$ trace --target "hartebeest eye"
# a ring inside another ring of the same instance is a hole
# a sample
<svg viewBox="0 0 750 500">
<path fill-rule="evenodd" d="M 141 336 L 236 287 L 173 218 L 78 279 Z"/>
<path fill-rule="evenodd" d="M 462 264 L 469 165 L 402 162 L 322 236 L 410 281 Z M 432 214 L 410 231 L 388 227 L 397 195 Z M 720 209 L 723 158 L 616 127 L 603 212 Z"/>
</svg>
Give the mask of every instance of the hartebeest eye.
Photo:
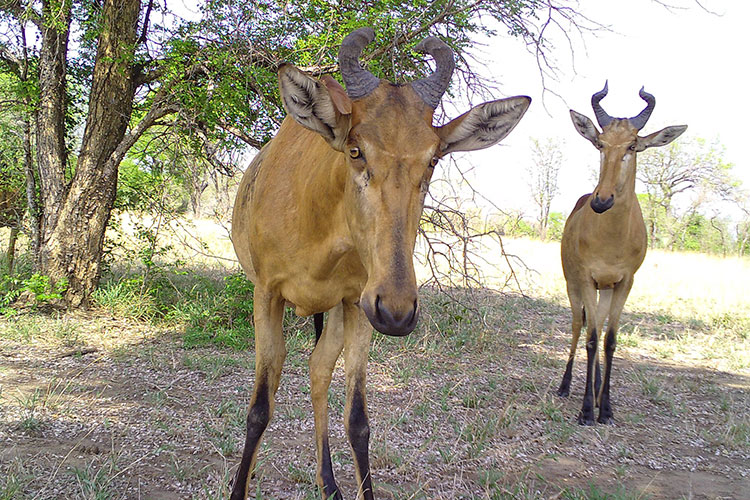
<svg viewBox="0 0 750 500">
<path fill-rule="evenodd" d="M 349 150 L 350 157 L 353 159 L 356 159 L 362 157 L 360 149 L 356 147 L 354 147 Z"/>
<path fill-rule="evenodd" d="M 433 156 L 430 162 L 430 167 L 433 168 L 438 164 L 439 160 L 440 159 L 436 156 Z"/>
<path fill-rule="evenodd" d="M 636 143 L 632 143 L 628 148 L 629 151 L 636 151 L 637 144 Z"/>
</svg>

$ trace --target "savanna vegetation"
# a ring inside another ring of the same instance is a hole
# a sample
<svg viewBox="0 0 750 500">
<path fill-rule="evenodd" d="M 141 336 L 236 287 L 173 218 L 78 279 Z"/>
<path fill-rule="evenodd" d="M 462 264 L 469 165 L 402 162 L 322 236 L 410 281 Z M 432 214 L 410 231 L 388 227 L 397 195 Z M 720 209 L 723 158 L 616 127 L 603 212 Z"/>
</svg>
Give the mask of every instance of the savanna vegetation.
<svg viewBox="0 0 750 500">
<path fill-rule="evenodd" d="M 559 244 L 505 237 L 506 254 L 523 256 L 525 267 L 514 261 L 516 277 L 525 294 L 500 291 L 509 273 L 497 245 L 486 248 L 485 288 L 422 289 L 423 316 L 417 330 L 404 340 L 374 336 L 368 374 L 372 469 L 377 498 L 401 499 L 527 499 L 742 498 L 749 484 L 745 465 L 750 455 L 750 309 L 741 284 L 750 273 L 747 260 L 652 250 L 639 274 L 623 319 L 615 361 L 612 392 L 617 424 L 584 428 L 575 422 L 583 391 L 584 363 L 575 364 L 571 397 L 562 400 L 555 394 L 567 357 L 570 317 L 559 267 Z M 146 281 L 138 261 L 112 271 L 95 293 L 96 308 L 73 314 L 44 314 L 13 308 L 0 323 L 1 344 L 0 491 L 6 498 L 228 498 L 228 481 L 240 456 L 254 367 L 250 284 L 234 271 L 200 255 L 232 255 L 221 226 L 196 219 L 194 228 L 173 229 L 162 241 Z M 262 448 L 260 471 L 252 486 L 255 498 L 310 499 L 319 497 L 314 481 L 315 458 L 307 360 L 315 344 L 312 322 L 289 311 L 286 318 L 288 356 L 277 399 L 277 408 Z M 354 496 L 352 465 L 342 421 L 344 398 L 343 365 L 336 368 L 329 398 L 334 469 L 348 499 Z M 208 237 L 208 247 L 189 251 L 179 243 L 197 228 Z M 45 296 L 37 296 L 36 309 L 44 310 Z M 429 267 L 420 267 L 423 278 L 429 276 Z"/>
<path fill-rule="evenodd" d="M 370 70 L 394 81 L 410 80 L 429 68 L 410 48 L 427 33 L 439 35 L 456 51 L 459 76 L 450 91 L 456 97 L 489 92 L 499 83 L 478 80 L 472 70 L 471 38 L 478 33 L 520 37 L 543 54 L 550 49 L 535 17 L 576 34 L 601 28 L 577 12 L 573 2 L 316 2 L 206 2 L 193 14 L 170 12 L 171 1 L 0 1 L 0 421 L 0 499 L 226 498 L 232 469 L 238 461 L 253 373 L 252 285 L 240 272 L 230 245 L 228 221 L 238 174 L 250 155 L 271 137 L 284 114 L 277 95 L 275 67 L 285 59 L 317 75 L 337 72 L 334 56 L 341 38 L 355 27 L 373 25 L 378 36 L 367 62 Z M 377 498 L 409 499 L 604 498 L 741 498 L 750 488 L 750 308 L 743 286 L 750 276 L 748 203 L 717 145 L 695 140 L 638 160 L 645 165 L 643 203 L 653 245 L 626 307 L 616 358 L 613 397 L 619 424 L 585 429 L 574 424 L 583 387 L 583 364 L 577 364 L 570 401 L 554 396 L 567 353 L 569 319 L 557 243 L 530 238 L 559 239 L 565 215 L 549 211 L 556 161 L 555 144 L 538 141 L 530 155 L 547 173 L 538 177 L 538 218 L 509 213 L 488 226 L 462 199 L 436 195 L 428 203 L 418 245 L 424 310 L 418 331 L 403 340 L 375 336 L 370 357 L 371 463 Z M 253 486 L 257 499 L 317 498 L 307 359 L 314 345 L 311 321 L 288 312 L 286 321 L 288 355 L 275 415 L 261 451 L 261 467 Z M 353 470 L 343 428 L 343 368 L 338 366 L 329 398 L 334 468 L 348 498 L 354 495 Z M 741 216 L 727 221 L 706 201 L 731 200 Z M 704 167 L 679 183 L 698 158 Z M 727 258 L 676 250 L 707 251 Z"/>
<path fill-rule="evenodd" d="M 733 172 L 734 165 L 724 160 L 722 144 L 698 138 L 679 139 L 664 150 L 647 150 L 638 156 L 637 191 L 648 231 L 650 248 L 711 253 L 725 256 L 730 255 L 744 256 L 748 254 L 750 238 L 748 234 L 748 206 L 750 194 Z M 511 236 L 523 236 L 560 241 L 567 213 L 550 211 L 551 202 L 558 193 L 558 175 L 565 156 L 560 141 L 548 138 L 544 141 L 533 139 L 530 150 L 531 159 L 527 167 L 530 197 L 534 203 L 536 214 L 525 214 L 520 211 L 501 211 L 490 217 L 488 221 L 489 226 Z M 598 178 L 598 172 L 591 172 L 592 179 Z"/>
</svg>

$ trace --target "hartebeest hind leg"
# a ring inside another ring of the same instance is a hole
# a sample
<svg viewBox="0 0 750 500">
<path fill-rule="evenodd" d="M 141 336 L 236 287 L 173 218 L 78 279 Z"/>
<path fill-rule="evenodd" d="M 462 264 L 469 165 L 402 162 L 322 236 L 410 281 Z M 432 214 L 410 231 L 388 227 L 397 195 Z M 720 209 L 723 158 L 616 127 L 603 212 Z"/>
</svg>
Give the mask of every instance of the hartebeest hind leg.
<svg viewBox="0 0 750 500">
<path fill-rule="evenodd" d="M 569 396 L 572 376 L 572 370 L 582 326 L 586 325 L 586 316 L 582 301 L 579 292 L 569 289 L 568 293 L 571 306 L 572 316 L 572 336 L 571 345 L 565 371 L 560 385 L 557 392 L 560 397 L 565 397 Z M 595 390 L 598 395 L 601 385 L 601 370 L 598 361 L 595 365 Z"/>
<path fill-rule="evenodd" d="M 315 421 L 317 459 L 318 463 L 316 479 L 324 499 L 340 500 L 342 496 L 333 475 L 328 437 L 328 391 L 336 361 L 342 350 L 344 351 L 346 378 L 346 403 L 344 415 L 344 423 L 353 454 L 358 490 L 357 498 L 372 500 L 373 496 L 369 465 L 369 427 L 365 392 L 366 368 L 372 329 L 367 319 L 359 307 L 342 303 L 331 310 L 324 330 L 310 358 L 311 391 Z"/>
<path fill-rule="evenodd" d="M 317 458 L 317 467 L 316 480 L 324 499 L 340 500 L 342 496 L 334 479 L 328 437 L 328 392 L 336 362 L 344 346 L 344 330 L 343 307 L 341 303 L 329 312 L 328 321 L 309 359 L 311 386 L 311 393 L 314 415 Z"/>
<path fill-rule="evenodd" d="M 610 379 L 614 353 L 616 346 L 616 335 L 618 330 L 620 317 L 626 301 L 633 284 L 633 276 L 627 277 L 617 284 L 612 292 L 606 336 L 604 340 L 604 376 L 601 391 L 598 396 L 600 409 L 598 422 L 606 424 L 614 423 L 610 402 Z"/>
<path fill-rule="evenodd" d="M 260 441 L 273 413 L 275 402 L 275 395 L 278 388 L 283 364 L 286 354 L 286 349 L 282 329 L 283 314 L 285 302 L 282 297 L 265 292 L 256 286 L 254 293 L 254 318 L 256 359 L 254 391 L 250 403 L 247 419 L 247 434 L 240 465 L 236 474 L 231 496 L 231 500 L 244 500 L 247 494 L 248 479 L 255 471 Z"/>
<path fill-rule="evenodd" d="M 346 379 L 346 402 L 344 416 L 344 423 L 346 431 L 352 450 L 358 489 L 357 499 L 373 500 L 372 482 L 369 467 L 369 441 L 370 431 L 366 398 L 366 371 L 372 332 L 372 328 L 365 314 L 359 307 L 352 304 L 344 304 L 344 352 Z"/>
<path fill-rule="evenodd" d="M 582 425 L 594 425 L 594 412 L 595 396 L 597 393 L 595 385 L 595 372 L 598 365 L 598 342 L 599 332 L 596 330 L 599 325 L 596 314 L 597 306 L 597 291 L 592 282 L 589 286 L 584 287 L 581 294 L 587 319 L 586 332 L 586 349 L 587 357 L 585 389 L 582 408 L 578 417 L 578 423 Z"/>
</svg>

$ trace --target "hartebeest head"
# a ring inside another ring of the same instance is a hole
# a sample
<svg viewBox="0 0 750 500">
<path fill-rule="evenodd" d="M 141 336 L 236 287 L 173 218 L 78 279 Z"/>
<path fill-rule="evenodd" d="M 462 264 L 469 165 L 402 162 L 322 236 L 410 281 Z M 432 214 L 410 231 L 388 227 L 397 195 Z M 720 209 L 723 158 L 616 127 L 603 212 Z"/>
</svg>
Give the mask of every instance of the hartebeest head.
<svg viewBox="0 0 750 500">
<path fill-rule="evenodd" d="M 634 194 L 635 183 L 636 153 L 651 147 L 663 146 L 670 143 L 684 132 L 688 126 L 671 126 L 644 137 L 638 135 L 639 130 L 645 126 L 655 106 L 655 97 L 641 89 L 638 95 L 648 104 L 640 114 L 631 118 L 613 118 L 602 109 L 600 102 L 607 94 L 608 86 L 606 82 L 604 88 L 592 96 L 592 105 L 598 122 L 602 130 L 601 134 L 589 118 L 575 111 L 570 110 L 573 123 L 579 133 L 593 144 L 601 153 L 601 160 L 599 181 L 590 202 L 591 208 L 598 213 L 602 213 L 611 208 L 617 199 L 627 193 Z"/>
<path fill-rule="evenodd" d="M 359 57 L 364 47 L 374 39 L 374 30 L 361 27 L 343 40 L 339 53 L 339 64 L 347 91 L 328 75 L 317 81 L 291 65 L 284 65 L 279 70 L 281 96 L 287 111 L 299 124 L 320 134 L 339 155 L 335 162 L 346 162 L 346 177 L 331 179 L 344 190 L 346 217 L 352 241 L 367 274 L 359 302 L 373 326 L 380 332 L 391 335 L 406 335 L 415 328 L 419 312 L 416 282 L 412 259 L 419 221 L 430 179 L 440 158 L 451 152 L 481 149 L 495 144 L 512 131 L 530 105 L 530 98 L 523 96 L 483 103 L 440 128 L 432 125 L 433 114 L 449 84 L 454 66 L 452 51 L 445 43 L 434 37 L 426 38 L 415 48 L 431 55 L 437 63 L 433 75 L 405 85 L 397 85 L 378 78 L 360 66 Z"/>
</svg>

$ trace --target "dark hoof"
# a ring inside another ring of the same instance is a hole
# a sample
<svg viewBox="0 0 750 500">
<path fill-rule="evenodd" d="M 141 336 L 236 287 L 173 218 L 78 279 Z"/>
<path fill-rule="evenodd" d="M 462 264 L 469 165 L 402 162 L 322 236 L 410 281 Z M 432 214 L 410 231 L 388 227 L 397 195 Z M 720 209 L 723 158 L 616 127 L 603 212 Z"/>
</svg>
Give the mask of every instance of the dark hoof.
<svg viewBox="0 0 750 500">
<path fill-rule="evenodd" d="M 337 486 L 333 489 L 327 488 L 324 490 L 320 490 L 323 500 L 343 500 L 343 497 L 339 490 Z M 327 491 L 333 491 L 333 493 L 327 493 Z"/>
<path fill-rule="evenodd" d="M 245 491 L 246 485 L 239 485 L 238 482 L 239 468 L 237 472 L 230 480 L 229 485 L 230 492 L 231 490 L 230 500 L 245 500 Z M 254 478 L 254 474 L 255 473 L 251 474 L 251 478 Z"/>
<path fill-rule="evenodd" d="M 562 388 L 562 387 L 557 390 L 557 395 L 560 397 L 565 398 L 569 396 L 570 392 L 569 388 Z"/>
<path fill-rule="evenodd" d="M 602 424 L 610 425 L 614 425 L 615 421 L 612 415 L 600 415 L 597 421 Z"/>
<path fill-rule="evenodd" d="M 579 415 L 577 420 L 579 425 L 590 426 L 596 425 L 595 424 L 593 413 L 590 415 L 585 415 L 582 411 Z"/>
<path fill-rule="evenodd" d="M 318 484 L 321 495 L 324 500 L 343 500 L 342 495 L 330 469 L 326 472 L 323 472 Z"/>
</svg>

